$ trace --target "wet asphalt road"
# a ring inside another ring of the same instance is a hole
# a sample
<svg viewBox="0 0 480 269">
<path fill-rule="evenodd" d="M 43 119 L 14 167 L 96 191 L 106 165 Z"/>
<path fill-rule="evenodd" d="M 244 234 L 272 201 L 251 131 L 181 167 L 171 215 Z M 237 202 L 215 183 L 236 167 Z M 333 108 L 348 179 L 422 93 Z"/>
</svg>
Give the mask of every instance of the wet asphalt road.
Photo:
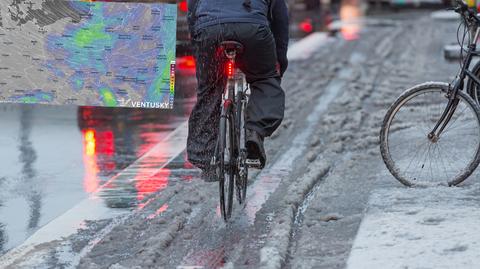
<svg viewBox="0 0 480 269">
<path fill-rule="evenodd" d="M 53 220 L 93 193 L 110 178 L 143 155 L 165 137 L 181 123 L 185 121 L 193 101 L 188 99 L 178 99 L 174 111 L 122 109 L 109 109 L 82 107 L 63 107 L 2 104 L 0 108 L 2 132 L 0 139 L 0 161 L 2 165 L 0 176 L 0 254 L 17 246 L 41 227 Z M 147 195 L 157 190 L 154 186 L 146 187 L 138 186 L 129 201 L 122 204 L 110 204 L 109 207 L 133 207 Z M 103 197 L 107 204 L 110 196 L 115 196 L 115 189 Z"/>
</svg>

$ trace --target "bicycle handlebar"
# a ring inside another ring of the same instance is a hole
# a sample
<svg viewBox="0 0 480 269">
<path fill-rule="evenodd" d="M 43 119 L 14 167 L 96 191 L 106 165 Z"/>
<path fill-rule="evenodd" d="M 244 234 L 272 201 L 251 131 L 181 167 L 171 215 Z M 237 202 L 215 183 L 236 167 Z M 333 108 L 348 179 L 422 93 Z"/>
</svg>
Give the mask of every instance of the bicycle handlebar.
<svg viewBox="0 0 480 269">
<path fill-rule="evenodd" d="M 461 0 L 455 0 L 456 6 L 453 6 L 451 9 L 455 11 L 455 12 L 459 14 L 466 19 L 473 19 L 476 23 L 480 25 L 480 18 L 471 10 L 467 4 L 466 4 Z"/>
</svg>

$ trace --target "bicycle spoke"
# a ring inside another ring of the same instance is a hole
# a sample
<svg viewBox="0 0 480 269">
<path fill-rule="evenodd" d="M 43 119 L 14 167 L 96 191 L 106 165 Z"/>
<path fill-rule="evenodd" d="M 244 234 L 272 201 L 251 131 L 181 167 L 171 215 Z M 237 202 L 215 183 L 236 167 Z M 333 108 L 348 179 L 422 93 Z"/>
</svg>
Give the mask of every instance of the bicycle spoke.
<svg viewBox="0 0 480 269">
<path fill-rule="evenodd" d="M 448 177 L 448 172 L 443 159 L 443 155 L 441 151 L 440 150 L 440 145 L 437 144 L 435 148 L 437 153 L 438 158 L 441 162 L 442 167 L 440 168 L 443 168 L 444 174 L 447 175 L 447 179 Z M 440 167 L 440 164 L 439 165 Z"/>
<path fill-rule="evenodd" d="M 467 122 L 469 123 L 466 123 L 462 125 L 457 126 L 452 128 L 450 128 L 442 133 L 442 135 L 446 135 L 444 134 L 451 132 L 449 131 L 460 129 L 464 130 L 464 131 L 468 129 L 469 128 L 464 128 L 463 126 L 473 125 L 472 124 L 472 122 Z M 473 126 L 472 128 L 474 128 Z"/>
<path fill-rule="evenodd" d="M 448 170 L 446 169 L 448 171 L 453 171 L 455 170 L 453 166 L 452 167 L 452 162 L 450 162 L 450 159 L 445 163 L 444 159 L 448 158 L 445 154 L 443 147 L 441 144 L 438 144 L 438 150 L 441 160 L 442 158 L 442 163 L 445 168 L 448 166 Z"/>
<path fill-rule="evenodd" d="M 393 149 L 398 147 L 399 146 L 410 145 L 411 147 L 412 143 L 410 140 L 406 140 L 408 141 L 404 141 L 400 143 L 398 143 L 392 146 L 389 146 L 390 149 Z M 413 147 L 415 147 L 419 146 L 422 142 L 423 141 L 418 141 L 420 142 L 417 142 L 415 146 Z M 427 138 L 427 135 L 423 135 L 423 138 L 426 142 Z"/>
<path fill-rule="evenodd" d="M 417 160 L 418 152 L 420 152 L 420 149 L 422 150 L 422 154 L 420 155 L 420 159 L 422 159 L 422 157 L 425 151 L 427 150 L 428 146 L 428 145 L 426 146 L 424 145 L 420 148 L 419 148 L 417 152 L 415 154 L 414 158 L 412 158 L 409 164 L 405 170 L 404 172 L 408 172 L 409 169 L 414 162 L 412 161 Z"/>
<path fill-rule="evenodd" d="M 448 125 L 446 130 L 443 131 L 447 132 L 451 127 L 451 125 L 452 127 L 455 123 L 465 111 L 468 107 L 466 105 L 465 107 L 460 113 L 458 116 L 458 117 L 455 118 L 453 122 L 447 124 L 450 124 Z M 455 110 L 454 114 L 454 116 L 456 112 Z M 458 107 L 457 108 L 458 110 Z"/>
</svg>

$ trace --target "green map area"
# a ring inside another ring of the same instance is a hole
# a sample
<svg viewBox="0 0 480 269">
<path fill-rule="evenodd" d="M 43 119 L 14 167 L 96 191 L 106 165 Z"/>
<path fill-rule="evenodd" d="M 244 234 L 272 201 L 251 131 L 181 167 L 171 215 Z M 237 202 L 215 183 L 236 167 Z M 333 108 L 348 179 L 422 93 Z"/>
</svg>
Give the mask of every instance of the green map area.
<svg viewBox="0 0 480 269">
<path fill-rule="evenodd" d="M 49 0 L 29 1 L 23 0 L 1 0 L 0 8 L 0 102 L 32 103 L 118 107 L 173 108 L 175 73 L 176 17 L 177 8 L 175 4 L 155 3 L 85 2 L 81 1 Z"/>
</svg>

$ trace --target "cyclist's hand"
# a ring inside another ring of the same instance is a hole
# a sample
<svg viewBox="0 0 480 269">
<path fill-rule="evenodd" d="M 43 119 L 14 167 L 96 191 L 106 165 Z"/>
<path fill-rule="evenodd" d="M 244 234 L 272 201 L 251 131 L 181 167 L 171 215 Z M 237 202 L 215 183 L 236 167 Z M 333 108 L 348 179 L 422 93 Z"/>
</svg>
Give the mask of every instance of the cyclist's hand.
<svg viewBox="0 0 480 269">
<path fill-rule="evenodd" d="M 283 75 L 287 69 L 288 65 L 288 60 L 285 55 L 282 60 L 282 57 L 278 59 L 277 64 L 277 71 L 279 71 L 280 76 L 283 77 Z"/>
<path fill-rule="evenodd" d="M 279 76 L 282 76 L 281 71 L 281 67 L 279 62 L 277 60 L 276 65 L 276 71 Z"/>
</svg>

